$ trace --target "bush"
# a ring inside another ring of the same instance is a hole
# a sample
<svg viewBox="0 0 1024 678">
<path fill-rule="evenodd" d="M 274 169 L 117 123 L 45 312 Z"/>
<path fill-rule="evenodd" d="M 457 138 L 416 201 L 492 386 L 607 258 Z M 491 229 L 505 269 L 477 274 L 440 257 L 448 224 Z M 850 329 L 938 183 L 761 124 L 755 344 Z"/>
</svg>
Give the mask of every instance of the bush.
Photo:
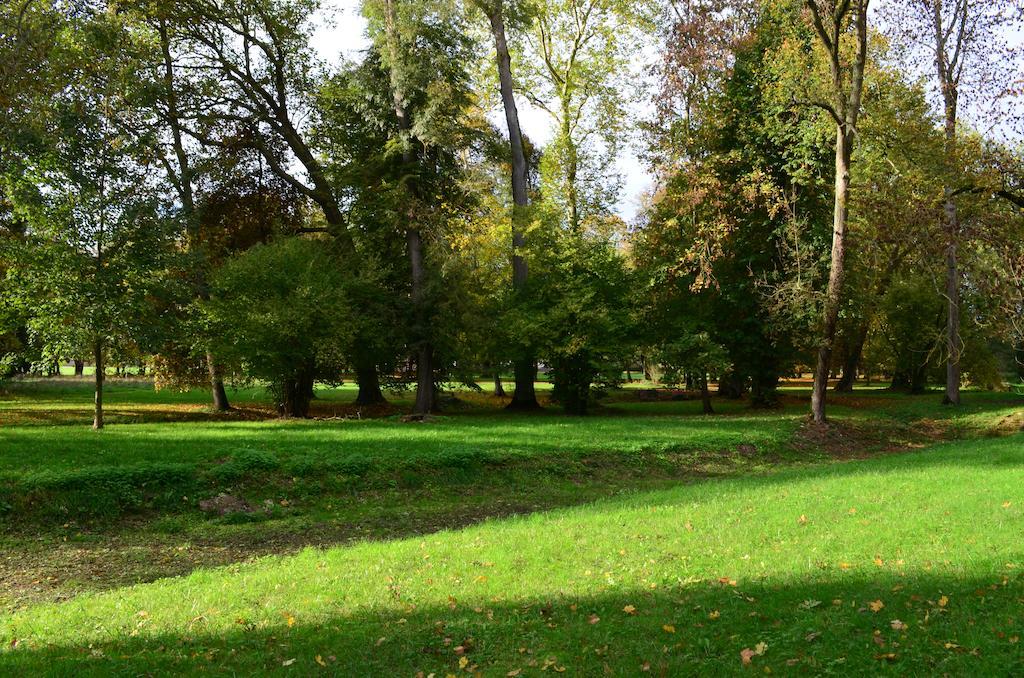
<svg viewBox="0 0 1024 678">
<path fill-rule="evenodd" d="M 245 379 L 267 381 L 283 416 L 307 417 L 315 380 L 337 382 L 346 363 L 346 353 L 352 353 L 359 314 L 353 309 L 349 292 L 366 285 L 332 249 L 331 242 L 292 237 L 257 246 L 229 260 L 214 278 L 211 298 L 204 308 L 215 353 Z"/>
</svg>

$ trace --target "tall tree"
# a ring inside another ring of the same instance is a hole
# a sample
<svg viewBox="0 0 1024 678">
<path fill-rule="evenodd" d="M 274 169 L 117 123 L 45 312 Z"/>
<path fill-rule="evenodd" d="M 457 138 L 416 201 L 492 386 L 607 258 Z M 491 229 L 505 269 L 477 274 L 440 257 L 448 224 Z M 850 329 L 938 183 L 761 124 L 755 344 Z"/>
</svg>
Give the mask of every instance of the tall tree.
<svg viewBox="0 0 1024 678">
<path fill-rule="evenodd" d="M 309 43 L 310 19 L 319 8 L 318 0 L 244 0 L 228 3 L 197 0 L 174 4 L 172 16 L 180 36 L 187 41 L 188 67 L 216 74 L 221 85 L 209 98 L 206 106 L 194 116 L 194 124 L 186 128 L 188 133 L 205 144 L 227 148 L 244 146 L 259 152 L 270 167 L 301 194 L 322 209 L 328 230 L 338 241 L 342 252 L 355 266 L 362 265 L 353 232 L 336 187 L 332 183 L 311 133 L 319 113 L 315 102 L 321 82 L 319 68 Z M 359 352 L 353 357 L 359 390 L 357 401 L 360 405 L 384 402 L 375 357 Z"/>
<path fill-rule="evenodd" d="M 440 374 L 435 344 L 438 290 L 441 270 L 438 259 L 431 260 L 431 230 L 439 227 L 453 207 L 448 201 L 458 202 L 459 169 L 456 154 L 465 147 L 466 135 L 464 123 L 469 102 L 465 66 L 468 54 L 460 6 L 447 0 L 412 2 L 401 0 L 366 0 L 364 4 L 376 55 L 387 74 L 393 121 L 386 126 L 394 132 L 382 152 L 386 156 L 397 156 L 399 161 L 389 209 L 405 237 L 410 276 L 411 330 L 410 343 L 416 366 L 416 397 L 413 414 L 424 416 L 437 409 L 437 384 Z M 432 253 L 438 258 L 441 244 Z"/>
<path fill-rule="evenodd" d="M 514 90 L 514 83 L 511 58 L 506 31 L 506 6 L 504 0 L 474 0 L 475 4 L 483 10 L 488 19 L 495 45 L 495 59 L 499 78 L 500 90 L 509 138 L 513 205 L 512 220 L 512 285 L 515 292 L 524 293 L 529 277 L 529 268 L 523 252 L 526 244 L 525 233 L 529 219 L 529 171 Z M 528 347 L 520 347 L 514 363 L 515 391 L 509 408 L 524 410 L 539 408 L 535 393 L 536 361 Z"/>
<path fill-rule="evenodd" d="M 554 136 L 542 160 L 546 200 L 562 210 L 565 228 L 577 233 L 584 229 L 589 218 L 605 216 L 617 197 L 621 182 L 613 167 L 625 134 L 624 127 L 631 61 L 640 43 L 637 28 L 648 27 L 650 2 L 634 0 L 543 0 L 536 3 L 534 27 L 524 34 L 525 54 L 520 82 L 522 91 L 533 104 L 549 114 L 554 124 Z"/>
<path fill-rule="evenodd" d="M 824 423 L 826 419 L 826 399 L 834 345 L 844 290 L 851 160 L 862 104 L 864 80 L 868 56 L 868 9 L 870 0 L 805 0 L 820 45 L 825 53 L 831 78 L 831 101 L 821 101 L 816 104 L 828 111 L 836 125 L 834 207 L 832 245 L 828 285 L 822 309 L 822 327 L 812 394 L 812 415 L 815 423 Z M 845 37 L 852 29 L 855 44 L 852 58 L 847 59 L 848 52 L 844 47 Z"/>
<path fill-rule="evenodd" d="M 895 3 L 888 10 L 888 28 L 908 64 L 927 67 L 929 61 L 941 102 L 946 143 L 946 185 L 944 190 L 943 215 L 946 249 L 945 297 L 947 306 L 946 343 L 946 384 L 943 403 L 959 406 L 962 375 L 961 301 L 962 275 L 959 252 L 963 237 L 957 202 L 959 177 L 963 168 L 958 159 L 958 125 L 964 103 L 983 115 L 992 110 L 996 100 L 1012 88 L 1014 77 L 1019 77 L 1019 49 L 1006 40 L 1024 23 L 1024 4 L 1019 0 L 915 0 L 905 3 Z"/>
<path fill-rule="evenodd" d="M 162 145 L 157 144 L 158 155 L 179 198 L 181 205 L 181 216 L 185 223 L 186 245 L 193 252 L 200 251 L 199 256 L 205 259 L 196 263 L 199 269 L 196 277 L 197 297 L 202 300 L 208 296 L 205 254 L 202 249 L 195 195 L 195 183 L 197 172 L 186 144 L 187 138 L 185 130 L 186 117 L 181 104 L 182 86 L 178 73 L 179 68 L 172 50 L 172 28 L 166 17 L 158 14 L 153 20 L 159 41 L 158 96 L 160 103 L 156 108 L 169 136 L 170 153 L 165 153 Z M 214 410 L 227 411 L 230 407 L 222 372 L 212 351 L 207 350 L 205 356 Z"/>
</svg>

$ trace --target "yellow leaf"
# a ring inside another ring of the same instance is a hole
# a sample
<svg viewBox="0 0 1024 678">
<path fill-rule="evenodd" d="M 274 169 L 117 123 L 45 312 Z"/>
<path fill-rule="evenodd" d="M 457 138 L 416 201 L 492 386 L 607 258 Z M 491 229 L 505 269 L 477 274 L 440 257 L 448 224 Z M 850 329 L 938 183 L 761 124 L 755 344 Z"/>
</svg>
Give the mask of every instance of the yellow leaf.
<svg viewBox="0 0 1024 678">
<path fill-rule="evenodd" d="M 522 673 L 522 669 L 515 669 L 509 672 L 505 675 L 509 678 L 514 678 L 518 676 Z"/>
<path fill-rule="evenodd" d="M 720 613 L 718 610 L 714 610 L 708 615 L 709 619 L 716 620 L 720 618 Z"/>
<path fill-rule="evenodd" d="M 321 666 L 326 667 L 327 665 L 325 661 L 323 659 L 321 655 L 316 655 L 315 659 L 316 663 L 320 665 Z"/>
<path fill-rule="evenodd" d="M 871 611 L 877 613 L 885 607 L 884 603 L 880 600 L 876 600 L 868 604 Z"/>
<path fill-rule="evenodd" d="M 460 669 L 464 669 L 468 666 L 469 662 L 468 658 L 464 656 L 462 656 L 459 660 L 458 664 Z"/>
<path fill-rule="evenodd" d="M 630 615 L 635 615 L 636 613 L 636 609 L 634 605 L 629 604 L 625 606 L 624 605 L 623 612 Z"/>
<path fill-rule="evenodd" d="M 947 596 L 943 595 L 938 601 L 938 605 L 941 607 L 945 607 L 948 605 L 949 599 Z"/>
<path fill-rule="evenodd" d="M 798 523 L 801 525 L 805 525 L 808 523 L 808 519 L 805 514 L 804 516 L 803 514 L 798 518 Z"/>
<path fill-rule="evenodd" d="M 662 627 L 665 632 L 670 633 L 675 633 L 676 631 L 675 627 L 672 625 L 667 624 Z"/>
</svg>

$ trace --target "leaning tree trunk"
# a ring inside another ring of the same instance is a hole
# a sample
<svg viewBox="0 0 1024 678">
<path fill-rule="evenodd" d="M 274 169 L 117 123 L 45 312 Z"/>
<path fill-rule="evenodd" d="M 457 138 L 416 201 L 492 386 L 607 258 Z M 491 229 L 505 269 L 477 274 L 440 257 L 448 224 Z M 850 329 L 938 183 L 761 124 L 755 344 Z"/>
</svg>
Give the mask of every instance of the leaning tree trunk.
<svg viewBox="0 0 1024 678">
<path fill-rule="evenodd" d="M 496 0 L 488 13 L 496 48 L 496 57 L 501 93 L 510 140 L 512 172 L 513 209 L 512 228 L 512 254 L 513 288 L 517 293 L 522 293 L 528 282 L 528 265 L 522 253 L 525 246 L 525 230 L 528 224 L 529 214 L 528 169 L 517 107 L 515 103 L 510 54 L 507 43 L 502 0 Z M 537 374 L 536 361 L 528 347 L 520 347 L 521 355 L 517 357 L 513 365 L 515 388 L 509 409 L 527 410 L 539 408 L 535 390 L 535 383 Z"/>
<path fill-rule="evenodd" d="M 104 428 L 104 414 L 103 405 L 105 374 L 104 353 L 103 343 L 101 339 L 97 339 L 94 344 L 95 377 L 94 382 L 95 386 L 94 391 L 94 415 L 93 430 L 100 430 Z"/>
<path fill-rule="evenodd" d="M 815 423 L 824 423 L 826 419 L 826 395 L 845 278 L 845 255 L 850 177 L 850 164 L 853 136 L 848 133 L 843 125 L 837 125 L 837 132 L 835 158 L 836 164 L 833 236 L 829 281 L 824 304 L 822 336 L 819 345 L 812 397 L 812 415 Z"/>
</svg>

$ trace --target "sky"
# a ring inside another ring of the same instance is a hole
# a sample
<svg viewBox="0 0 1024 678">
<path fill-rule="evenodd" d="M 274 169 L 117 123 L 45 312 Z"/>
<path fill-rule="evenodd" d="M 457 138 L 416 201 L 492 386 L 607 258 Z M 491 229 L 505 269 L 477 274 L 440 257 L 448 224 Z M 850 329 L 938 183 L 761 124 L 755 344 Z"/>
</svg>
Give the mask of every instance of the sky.
<svg viewBox="0 0 1024 678">
<path fill-rule="evenodd" d="M 358 11 L 359 0 L 326 0 L 323 4 L 326 11 L 314 21 L 317 27 L 311 43 L 324 61 L 335 62 L 340 54 L 356 61 L 368 46 L 365 21 Z M 626 145 L 617 163 L 624 180 L 623 191 L 615 212 L 627 222 L 632 222 L 640 211 L 640 197 L 652 187 L 653 179 L 637 155 L 635 149 Z M 547 113 L 530 105 L 525 101 L 519 98 L 518 106 L 524 134 L 543 145 L 552 138 L 552 121 Z M 504 113 L 496 107 L 491 118 L 498 128 L 505 130 Z M 644 114 L 649 106 L 647 101 L 635 101 L 630 107 L 636 114 Z M 496 92 L 494 99 L 496 106 L 500 101 Z"/>
</svg>

